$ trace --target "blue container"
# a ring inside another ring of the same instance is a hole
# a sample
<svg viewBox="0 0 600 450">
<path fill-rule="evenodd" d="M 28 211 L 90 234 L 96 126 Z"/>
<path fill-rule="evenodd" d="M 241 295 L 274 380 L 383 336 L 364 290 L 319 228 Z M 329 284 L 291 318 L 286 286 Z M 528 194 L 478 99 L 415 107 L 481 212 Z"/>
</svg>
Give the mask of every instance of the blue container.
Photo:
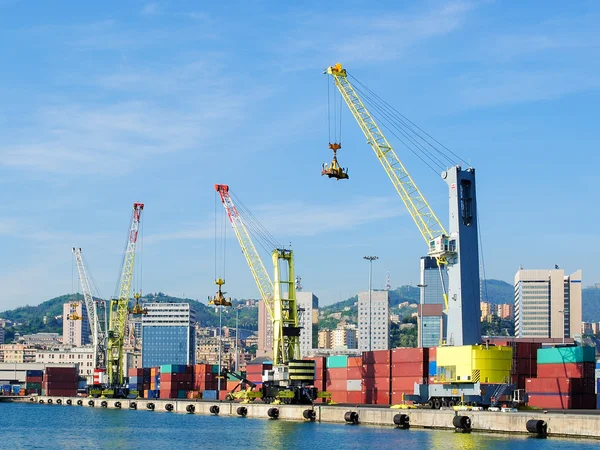
<svg viewBox="0 0 600 450">
<path fill-rule="evenodd" d="M 435 361 L 430 361 L 429 364 L 429 376 L 431 377 L 436 375 L 437 367 L 437 362 Z"/>
<path fill-rule="evenodd" d="M 26 377 L 39 377 L 43 376 L 43 370 L 27 370 L 26 373 Z"/>
<path fill-rule="evenodd" d="M 187 390 L 178 390 L 178 393 L 177 398 L 182 399 L 188 398 L 187 397 Z"/>
<path fill-rule="evenodd" d="M 11 391 L 11 385 L 3 385 L 2 387 L 2 391 L 5 395 L 9 395 Z"/>
<path fill-rule="evenodd" d="M 597 409 L 600 409 L 600 395 L 597 395 Z"/>
<path fill-rule="evenodd" d="M 218 398 L 218 391 L 216 390 L 204 390 L 202 395 L 203 399 L 212 400 L 217 400 Z"/>
<path fill-rule="evenodd" d="M 13 385 L 12 388 L 12 393 L 16 395 L 19 395 L 21 388 L 21 386 L 19 385 Z"/>
</svg>

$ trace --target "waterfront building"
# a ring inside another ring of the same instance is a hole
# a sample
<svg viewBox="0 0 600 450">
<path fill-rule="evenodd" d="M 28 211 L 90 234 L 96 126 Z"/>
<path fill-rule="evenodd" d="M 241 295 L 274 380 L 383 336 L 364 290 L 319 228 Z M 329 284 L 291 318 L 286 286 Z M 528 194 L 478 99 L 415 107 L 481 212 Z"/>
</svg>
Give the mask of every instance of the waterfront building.
<svg viewBox="0 0 600 450">
<path fill-rule="evenodd" d="M 420 259 L 420 299 L 417 312 L 418 338 L 418 347 L 436 347 L 446 340 L 445 314 L 443 312 L 444 306 L 442 278 L 443 275 L 444 285 L 448 287 L 448 276 L 446 268 L 442 268 L 441 274 L 436 259 L 432 257 L 427 256 Z"/>
<path fill-rule="evenodd" d="M 28 346 L 23 344 L 2 344 L 0 347 L 0 356 L 1 354 L 0 362 L 7 363 L 31 363 L 36 361 L 36 357 L 37 349 Z"/>
<path fill-rule="evenodd" d="M 0 327 L 0 345 L 4 344 L 4 328 Z"/>
<path fill-rule="evenodd" d="M 388 291 L 371 291 L 371 301 L 369 301 L 369 291 L 358 293 L 358 349 L 362 351 L 377 350 L 385 350 L 389 349 L 389 334 L 390 312 Z"/>
<path fill-rule="evenodd" d="M 66 345 L 71 345 L 79 347 L 91 343 L 90 334 L 88 315 L 83 301 L 63 303 L 63 343 Z"/>
<path fill-rule="evenodd" d="M 58 346 L 62 344 L 62 336 L 57 333 L 34 333 L 36 334 L 23 335 L 19 337 L 19 342 L 27 346 L 41 348 L 54 347 Z"/>
<path fill-rule="evenodd" d="M 92 346 L 72 347 L 63 347 L 65 346 L 44 350 L 38 350 L 36 355 L 35 362 L 46 365 L 49 364 L 68 364 L 70 365 L 77 364 L 78 368 L 79 376 L 84 377 L 88 377 L 93 376 L 94 364 L 94 352 Z"/>
<path fill-rule="evenodd" d="M 563 269 L 556 268 L 551 270 L 527 270 L 519 269 L 515 275 L 514 281 L 515 291 L 515 336 L 520 337 L 528 337 L 573 338 L 581 332 L 582 313 L 582 288 L 581 283 L 582 275 L 581 269 L 566 277 Z"/>
<path fill-rule="evenodd" d="M 195 364 L 196 356 L 195 333 L 195 314 L 188 303 L 148 303 L 144 305 L 148 313 L 142 316 L 142 367 L 153 367 L 166 364 L 184 364 L 188 365 Z"/>
<path fill-rule="evenodd" d="M 318 314 L 319 310 L 318 303 L 318 297 L 311 292 L 304 291 L 300 292 L 296 292 L 296 299 L 299 317 L 300 335 L 300 347 L 301 359 L 312 352 L 312 350 L 318 346 Z"/>
</svg>

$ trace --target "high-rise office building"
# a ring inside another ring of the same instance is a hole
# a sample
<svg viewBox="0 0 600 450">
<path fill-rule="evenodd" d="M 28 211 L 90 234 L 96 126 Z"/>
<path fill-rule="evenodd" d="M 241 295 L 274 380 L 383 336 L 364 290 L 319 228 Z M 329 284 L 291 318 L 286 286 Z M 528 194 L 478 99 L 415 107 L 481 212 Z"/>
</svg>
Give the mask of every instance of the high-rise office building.
<svg viewBox="0 0 600 450">
<path fill-rule="evenodd" d="M 312 350 L 318 347 L 318 298 L 311 292 L 300 291 L 302 292 L 296 292 L 296 297 L 297 307 L 299 311 L 300 341 L 300 349 L 301 357 L 304 357 L 312 353 Z"/>
<path fill-rule="evenodd" d="M 442 276 L 446 287 L 448 286 L 448 278 L 447 271 L 443 267 L 440 276 L 440 271 L 436 259 L 432 257 L 427 256 L 420 259 L 420 299 L 417 318 L 418 332 L 418 347 L 436 347 L 446 340 L 444 307 Z"/>
<path fill-rule="evenodd" d="M 390 319 L 388 291 L 371 291 L 371 300 L 369 303 L 369 292 L 359 292 L 358 309 L 358 348 L 360 351 L 379 350 L 385 350 L 389 349 L 389 327 Z"/>
<path fill-rule="evenodd" d="M 550 270 L 518 270 L 514 278 L 515 294 L 515 337 L 540 337 L 559 338 L 568 337 L 572 338 L 579 333 L 582 320 L 582 289 L 581 282 L 582 274 L 580 269 L 569 276 L 564 276 L 564 270 L 559 268 Z"/>
<path fill-rule="evenodd" d="M 148 313 L 142 316 L 142 367 L 153 367 L 166 364 L 195 364 L 195 317 L 193 311 L 188 303 L 150 303 L 144 305 Z"/>
<path fill-rule="evenodd" d="M 90 336 L 89 321 L 88 319 L 87 310 L 82 301 L 63 303 L 63 343 L 67 345 L 72 345 L 78 347 L 91 343 Z"/>
</svg>

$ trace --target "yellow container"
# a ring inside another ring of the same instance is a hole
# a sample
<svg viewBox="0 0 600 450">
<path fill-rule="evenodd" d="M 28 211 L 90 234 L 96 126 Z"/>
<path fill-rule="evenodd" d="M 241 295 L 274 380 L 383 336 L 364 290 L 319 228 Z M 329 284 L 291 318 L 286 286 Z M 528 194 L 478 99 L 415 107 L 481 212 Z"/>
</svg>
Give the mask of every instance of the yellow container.
<svg viewBox="0 0 600 450">
<path fill-rule="evenodd" d="M 512 365 L 512 347 L 491 346 L 487 348 L 483 344 L 474 346 L 440 347 L 437 350 L 437 367 L 436 382 L 473 383 L 477 382 L 488 383 L 499 383 L 508 382 Z"/>
</svg>

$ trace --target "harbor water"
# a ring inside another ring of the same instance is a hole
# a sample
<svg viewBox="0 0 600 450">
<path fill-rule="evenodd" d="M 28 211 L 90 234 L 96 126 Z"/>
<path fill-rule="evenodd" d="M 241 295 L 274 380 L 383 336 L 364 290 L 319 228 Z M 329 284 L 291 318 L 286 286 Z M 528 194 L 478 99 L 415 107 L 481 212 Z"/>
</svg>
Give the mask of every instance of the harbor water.
<svg viewBox="0 0 600 450">
<path fill-rule="evenodd" d="M 459 434 L 451 431 L 412 429 L 402 430 L 391 427 L 375 427 L 259 419 L 124 410 L 18 403 L 0 403 L 0 415 L 2 427 L 0 449 L 80 449 L 84 448 L 109 449 L 222 449 L 226 448 L 287 449 L 383 449 L 404 448 L 408 449 L 503 450 L 525 449 L 530 450 L 589 450 L 599 448 L 599 442 L 594 440 L 557 438 L 537 439 L 524 435 L 510 435 L 475 433 Z"/>
</svg>

